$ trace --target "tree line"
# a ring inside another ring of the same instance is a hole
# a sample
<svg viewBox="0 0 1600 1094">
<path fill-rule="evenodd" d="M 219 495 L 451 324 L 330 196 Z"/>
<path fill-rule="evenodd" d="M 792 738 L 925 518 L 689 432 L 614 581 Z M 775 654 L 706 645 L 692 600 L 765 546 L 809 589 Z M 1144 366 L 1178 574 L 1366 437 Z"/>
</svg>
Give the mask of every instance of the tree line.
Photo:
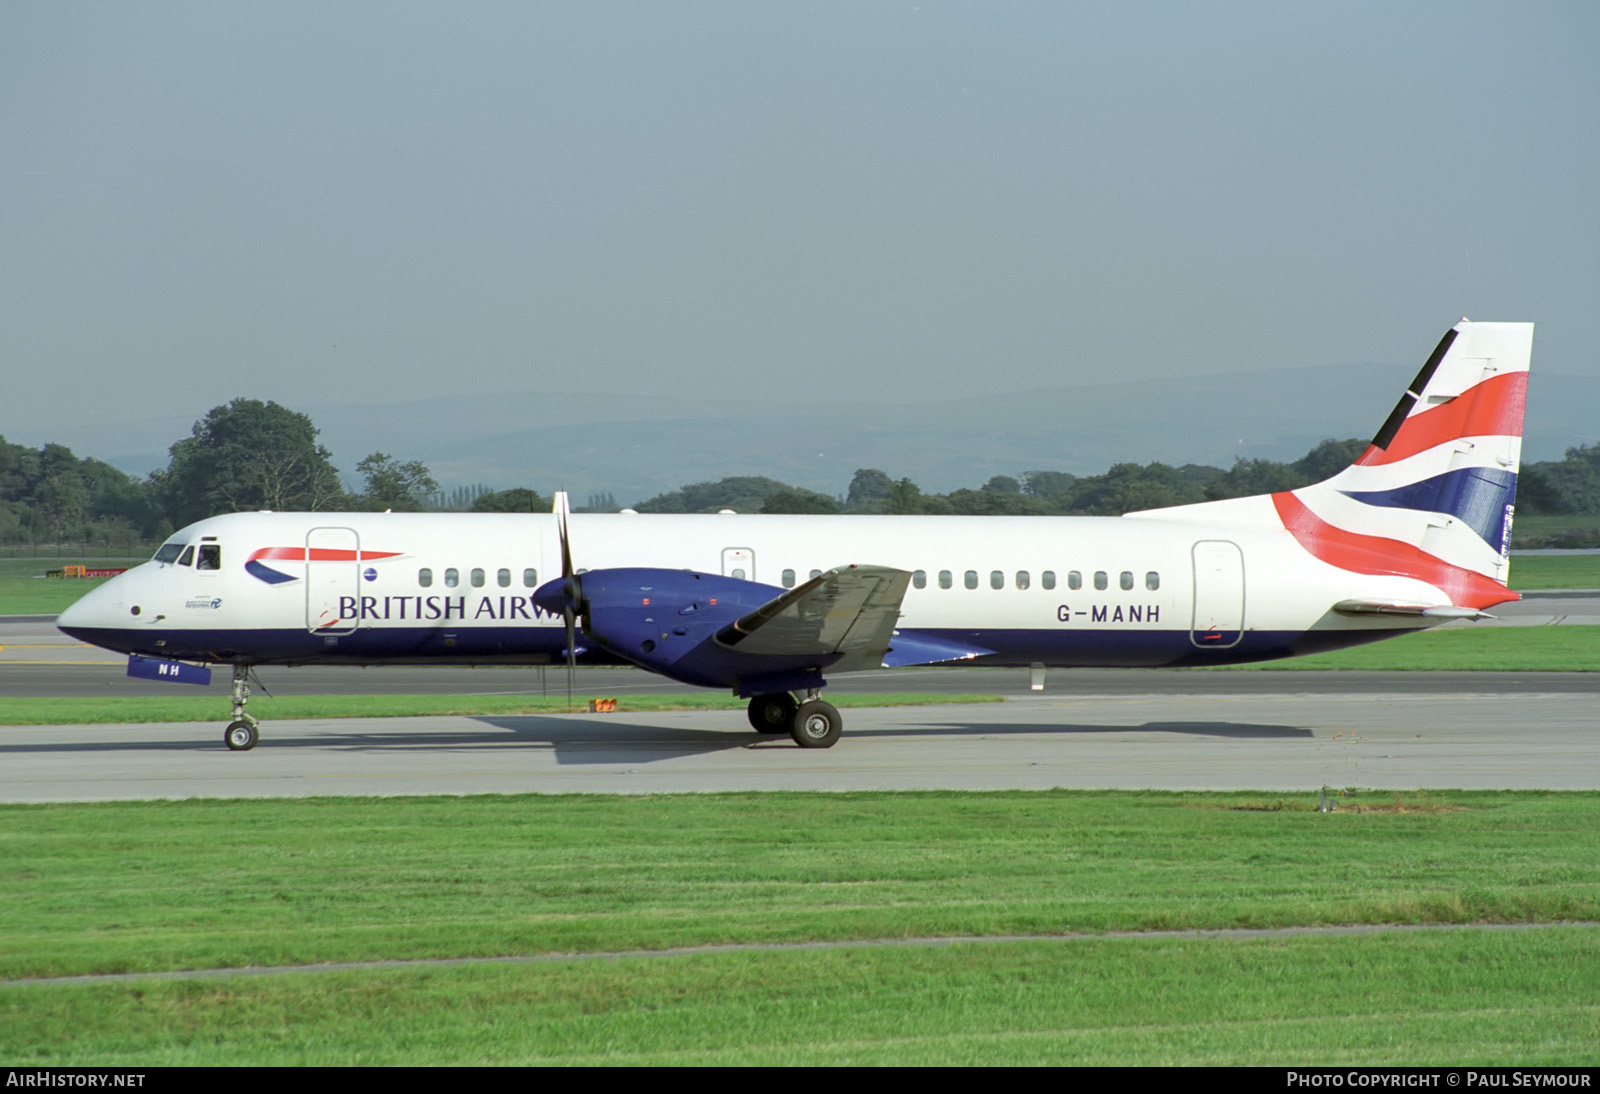
<svg viewBox="0 0 1600 1094">
<path fill-rule="evenodd" d="M 363 488 L 348 492 L 310 417 L 277 404 L 241 398 L 212 409 L 169 449 L 169 465 L 140 480 L 94 458 L 78 458 L 66 447 L 50 443 L 37 450 L 0 441 L 0 543 L 38 542 L 124 544 L 161 539 L 185 524 L 218 513 L 254 510 L 312 510 L 528 512 L 549 511 L 550 501 L 528 487 L 494 491 L 480 485 L 442 491 L 425 464 L 374 451 L 356 465 Z M 1227 470 L 1215 466 L 1119 463 L 1100 475 L 1080 476 L 1047 469 L 991 478 L 980 487 L 939 494 L 924 491 L 908 477 L 894 478 L 880 469 L 858 469 L 843 496 L 830 495 L 759 476 L 737 476 L 697 483 L 636 503 L 639 512 L 676 513 L 710 512 L 1001 515 L 1103 515 L 1292 489 L 1329 477 L 1358 457 L 1366 441 L 1325 440 L 1297 461 L 1239 459 Z M 1519 482 L 1519 514 L 1600 515 L 1600 445 L 1569 448 L 1563 460 L 1524 465 Z M 614 495 L 592 494 L 581 511 L 616 511 Z"/>
<path fill-rule="evenodd" d="M 448 507 L 450 503 L 423 462 L 400 460 L 384 452 L 371 453 L 356 465 L 364 488 L 348 492 L 311 418 L 275 403 L 241 398 L 212 409 L 194 425 L 191 435 L 171 445 L 168 465 L 141 480 L 94 458 L 78 458 L 66 447 L 50 443 L 37 450 L 0 440 L 0 543 L 88 543 L 122 545 L 162 539 L 179 527 L 214 514 L 254 510 L 313 510 L 416 511 Z M 537 511 L 550 505 L 531 490 L 472 490 L 463 508 L 479 511 Z"/>
<path fill-rule="evenodd" d="M 1058 471 L 1030 471 L 1017 476 L 994 476 L 977 489 L 959 489 L 945 494 L 927 493 L 909 478 L 895 479 L 880 469 L 858 469 L 845 495 L 836 497 L 762 477 L 738 476 L 687 485 L 635 505 L 640 512 L 695 513 L 732 509 L 739 512 L 994 515 L 1119 515 L 1125 512 L 1296 489 L 1330 477 L 1357 459 L 1369 443 L 1359 439 L 1321 441 L 1302 458 L 1289 462 L 1240 458 L 1229 470 L 1200 464 L 1118 463 L 1101 475 L 1080 476 Z M 1599 445 L 1569 449 L 1564 460 L 1524 465 L 1519 480 L 1518 513 L 1600 515 L 1600 449 Z"/>
</svg>

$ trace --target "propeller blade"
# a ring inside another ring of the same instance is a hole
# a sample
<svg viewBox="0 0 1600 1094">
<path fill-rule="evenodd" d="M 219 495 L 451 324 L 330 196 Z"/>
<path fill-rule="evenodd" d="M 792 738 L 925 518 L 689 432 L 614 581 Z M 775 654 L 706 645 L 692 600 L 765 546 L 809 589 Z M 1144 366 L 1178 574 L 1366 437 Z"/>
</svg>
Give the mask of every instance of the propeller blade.
<svg viewBox="0 0 1600 1094">
<path fill-rule="evenodd" d="M 574 583 L 572 592 L 576 593 L 576 575 L 571 552 L 570 532 L 567 513 L 564 508 L 560 518 L 559 528 L 562 557 L 563 577 Z"/>
<path fill-rule="evenodd" d="M 575 663 L 575 614 L 569 603 L 564 613 L 566 636 L 567 668 L 567 685 L 568 713 L 572 712 L 573 702 Z"/>
<path fill-rule="evenodd" d="M 570 504 L 566 491 L 557 491 L 554 496 L 554 507 L 558 517 L 558 535 L 561 553 L 563 583 L 565 595 L 563 607 L 567 658 L 567 692 L 569 713 L 573 708 L 577 608 L 581 600 L 581 586 L 572 561 L 569 524 Z"/>
</svg>

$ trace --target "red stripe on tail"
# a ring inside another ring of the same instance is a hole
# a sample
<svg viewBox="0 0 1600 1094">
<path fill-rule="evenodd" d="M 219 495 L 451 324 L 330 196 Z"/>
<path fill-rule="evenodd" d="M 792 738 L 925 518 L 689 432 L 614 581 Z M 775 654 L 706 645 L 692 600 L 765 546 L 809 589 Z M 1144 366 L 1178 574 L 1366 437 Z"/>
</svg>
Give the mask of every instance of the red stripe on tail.
<svg viewBox="0 0 1600 1094">
<path fill-rule="evenodd" d="M 1528 372 L 1518 371 L 1495 376 L 1481 382 L 1450 401 L 1407 417 L 1386 450 L 1370 446 L 1356 462 L 1366 466 L 1389 464 L 1458 438 L 1472 436 L 1520 436 L 1522 432 Z"/>
<path fill-rule="evenodd" d="M 1374 576 L 1391 575 L 1418 579 L 1441 589 L 1455 606 L 1483 609 L 1521 597 L 1487 576 L 1448 563 L 1413 546 L 1397 540 L 1359 534 L 1336 527 L 1315 514 L 1291 492 L 1273 493 L 1272 499 L 1283 525 L 1307 552 L 1329 564 L 1348 571 Z"/>
</svg>

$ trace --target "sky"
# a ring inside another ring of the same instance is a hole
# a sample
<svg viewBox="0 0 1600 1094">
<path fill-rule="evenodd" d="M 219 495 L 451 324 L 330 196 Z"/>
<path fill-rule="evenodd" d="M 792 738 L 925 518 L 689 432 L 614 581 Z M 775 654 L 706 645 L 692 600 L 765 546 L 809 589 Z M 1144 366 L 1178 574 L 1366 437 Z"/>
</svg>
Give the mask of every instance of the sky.
<svg viewBox="0 0 1600 1094">
<path fill-rule="evenodd" d="M 1590 375 L 1600 368 L 1588 337 L 1600 295 L 1600 6 L 1592 3 L 1362 3 L 710 2 L 195 3 L 2 0 L 0 41 L 0 434 L 15 443 L 68 442 L 80 456 L 145 429 L 160 452 L 210 408 L 240 395 L 307 406 L 449 400 L 433 435 L 396 436 L 388 448 L 409 459 L 474 432 L 473 405 L 525 404 L 527 421 L 572 424 L 561 394 L 755 399 L 770 405 L 774 428 L 800 428 L 834 404 L 881 405 L 887 418 L 914 417 L 917 401 L 1095 382 L 1421 360 L 1457 318 L 1536 321 L 1535 368 Z M 338 442 L 339 421 L 318 419 L 325 441 Z"/>
</svg>

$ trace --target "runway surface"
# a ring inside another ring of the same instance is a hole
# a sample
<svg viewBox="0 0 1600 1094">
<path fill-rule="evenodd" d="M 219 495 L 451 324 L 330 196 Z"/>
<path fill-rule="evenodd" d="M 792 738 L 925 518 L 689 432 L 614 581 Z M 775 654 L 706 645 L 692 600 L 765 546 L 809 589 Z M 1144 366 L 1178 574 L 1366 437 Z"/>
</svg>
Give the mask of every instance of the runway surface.
<svg viewBox="0 0 1600 1094">
<path fill-rule="evenodd" d="M 799 750 L 787 737 L 761 738 L 745 727 L 741 712 L 315 720 L 265 723 L 261 746 L 247 754 L 223 748 L 220 722 L 0 728 L 0 801 L 355 795 L 791 790 L 1081 788 L 1246 789 L 1314 791 L 1323 786 L 1404 789 L 1422 787 L 1600 789 L 1600 740 L 1594 692 L 1303 694 L 1268 689 L 1254 693 L 1102 695 L 1060 693 L 1019 697 L 1000 704 L 847 710 L 845 737 L 830 750 Z"/>
<path fill-rule="evenodd" d="M 262 744 L 251 753 L 229 753 L 221 743 L 227 676 L 220 671 L 210 689 L 186 689 L 126 678 L 123 659 L 65 639 L 48 621 L 0 620 L 0 695 L 85 695 L 214 694 L 220 714 L 215 722 L 135 725 L 0 727 L 0 802 L 196 797 L 779 790 L 1079 788 L 1244 789 L 1315 791 L 1322 787 L 1600 789 L 1600 673 L 1211 672 L 1156 670 L 1051 670 L 1045 693 L 1029 692 L 1025 669 L 929 669 L 857 674 L 839 678 L 831 693 L 914 690 L 1005 695 L 1007 703 L 845 711 L 845 738 L 831 750 L 800 750 L 786 737 L 760 738 L 737 712 L 274 721 L 264 702 Z M 563 694 L 564 671 L 521 668 L 309 668 L 261 670 L 277 694 L 390 693 Z M 631 669 L 591 669 L 578 672 L 579 691 L 615 695 L 676 690 L 670 682 Z M 1554 600 L 1573 621 L 1600 621 L 1600 599 L 1591 593 Z"/>
</svg>

